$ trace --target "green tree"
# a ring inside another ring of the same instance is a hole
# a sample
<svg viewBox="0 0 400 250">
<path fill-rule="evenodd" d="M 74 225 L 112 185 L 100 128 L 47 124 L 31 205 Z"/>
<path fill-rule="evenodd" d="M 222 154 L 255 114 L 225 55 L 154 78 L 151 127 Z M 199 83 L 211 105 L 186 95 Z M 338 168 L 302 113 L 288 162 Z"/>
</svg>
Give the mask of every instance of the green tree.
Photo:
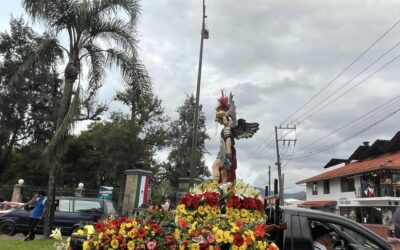
<svg viewBox="0 0 400 250">
<path fill-rule="evenodd" d="M 64 71 L 64 85 L 59 110 L 57 115 L 56 132 L 46 150 L 47 154 L 50 158 L 51 166 L 48 184 L 48 200 L 49 212 L 46 216 L 45 236 L 48 236 L 52 225 L 54 213 L 54 194 L 57 169 L 56 159 L 62 154 L 66 136 L 71 124 L 76 118 L 79 96 L 79 87 L 73 101 L 74 84 L 81 72 L 83 62 L 87 62 L 89 67 L 88 77 L 89 81 L 88 88 L 89 95 L 100 87 L 104 76 L 106 66 L 114 65 L 120 69 L 124 78 L 128 82 L 134 82 L 138 78 L 147 78 L 144 68 L 138 59 L 136 50 L 135 25 L 139 12 L 138 2 L 135 0 L 23 0 L 23 5 L 27 13 L 37 20 L 44 22 L 51 31 L 57 35 L 64 32 L 67 38 L 67 46 L 58 45 L 65 51 L 67 62 Z M 151 82 L 147 81 L 141 86 L 142 90 L 146 91 Z M 124 11 L 130 20 L 126 21 L 122 18 L 121 11 Z M 100 43 L 106 39 L 107 43 Z M 108 45 L 112 47 L 103 47 Z"/>
<path fill-rule="evenodd" d="M 0 58 L 2 58 L 0 65 L 0 174 L 4 171 L 10 159 L 14 149 L 29 145 L 33 145 L 36 147 L 43 147 L 49 140 L 54 132 L 56 111 L 58 107 L 61 91 L 61 82 L 55 69 L 56 62 L 61 59 L 62 54 L 61 50 L 50 50 L 40 61 L 36 61 L 29 67 L 25 68 L 26 73 L 16 81 L 12 81 L 14 76 L 23 63 L 31 57 L 37 49 L 49 37 L 36 34 L 25 22 L 22 18 L 12 18 L 10 21 L 10 33 L 4 32 L 0 34 Z"/>
<path fill-rule="evenodd" d="M 170 180 L 170 183 L 177 188 L 178 182 L 178 178 L 183 177 L 189 177 L 189 170 L 193 130 L 193 126 L 195 105 L 195 99 L 192 94 L 185 99 L 184 104 L 177 109 L 179 116 L 177 120 L 172 122 L 171 127 L 172 149 L 168 157 L 168 161 L 165 167 L 165 172 L 166 178 Z M 205 116 L 202 110 L 202 106 L 200 105 L 199 110 L 198 133 L 196 145 L 197 145 L 195 155 L 195 164 L 197 171 L 197 177 L 202 176 L 210 176 L 210 172 L 205 164 L 204 154 L 207 153 L 204 142 L 210 138 L 206 132 L 205 120 Z"/>
</svg>

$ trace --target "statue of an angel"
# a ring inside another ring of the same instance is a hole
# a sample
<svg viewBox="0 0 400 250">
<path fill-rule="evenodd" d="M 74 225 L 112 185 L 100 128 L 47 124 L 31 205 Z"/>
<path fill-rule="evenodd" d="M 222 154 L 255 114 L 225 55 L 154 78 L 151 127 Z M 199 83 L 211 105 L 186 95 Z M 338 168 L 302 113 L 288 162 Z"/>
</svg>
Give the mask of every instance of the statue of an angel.
<svg viewBox="0 0 400 250">
<path fill-rule="evenodd" d="M 233 95 L 231 92 L 228 99 L 224 94 L 222 90 L 222 94 L 218 101 L 218 105 L 216 109 L 216 122 L 224 126 L 221 131 L 221 135 L 220 149 L 216 159 L 212 167 L 212 171 L 213 181 L 217 183 L 221 183 L 234 182 L 236 179 L 236 171 L 237 165 L 235 145 L 235 139 L 250 138 L 254 135 L 259 128 L 259 123 L 248 123 L 243 119 L 237 119 L 236 114 L 236 107 L 233 100 Z"/>
</svg>

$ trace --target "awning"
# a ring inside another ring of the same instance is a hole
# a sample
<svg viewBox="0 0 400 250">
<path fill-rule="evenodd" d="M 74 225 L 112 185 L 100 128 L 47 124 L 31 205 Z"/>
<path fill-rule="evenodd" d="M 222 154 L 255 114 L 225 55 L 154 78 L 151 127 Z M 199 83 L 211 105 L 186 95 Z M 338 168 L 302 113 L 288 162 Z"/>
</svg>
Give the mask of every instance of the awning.
<svg viewBox="0 0 400 250">
<path fill-rule="evenodd" d="M 331 207 L 336 206 L 337 202 L 333 200 L 325 200 L 321 201 L 307 201 L 297 205 L 300 207 L 306 207 L 310 208 L 317 207 Z"/>
</svg>

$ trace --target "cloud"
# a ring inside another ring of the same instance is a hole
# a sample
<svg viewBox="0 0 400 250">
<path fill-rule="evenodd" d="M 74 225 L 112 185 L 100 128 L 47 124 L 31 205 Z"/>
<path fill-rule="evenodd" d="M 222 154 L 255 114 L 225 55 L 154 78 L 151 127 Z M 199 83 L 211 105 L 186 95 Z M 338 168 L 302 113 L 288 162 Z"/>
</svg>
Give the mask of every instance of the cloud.
<svg viewBox="0 0 400 250">
<path fill-rule="evenodd" d="M 396 104 L 376 115 L 335 133 L 321 142 L 304 149 L 306 145 L 325 136 L 397 95 L 400 74 L 397 69 L 399 65 L 398 61 L 383 69 L 327 107 L 298 123 L 298 118 L 319 109 L 327 102 L 344 93 L 400 53 L 400 48 L 395 48 L 380 61 L 334 94 L 334 92 L 398 42 L 400 25 L 394 28 L 335 81 L 328 84 L 399 19 L 400 4 L 396 1 L 356 0 L 352 1 L 282 0 L 222 1 L 207 1 L 207 27 L 210 32 L 210 39 L 204 41 L 203 63 L 200 102 L 207 118 L 207 131 L 213 137 L 206 145 L 210 154 L 206 156 L 207 165 L 211 165 L 218 151 L 219 139 L 215 132 L 214 109 L 221 89 L 234 92 L 239 116 L 260 123 L 260 129 L 252 139 L 236 141 L 238 156 L 238 176 L 246 176 L 245 181 L 260 186 L 266 184 L 268 165 L 274 169 L 272 175 L 276 177 L 276 151 L 274 141 L 274 127 L 286 119 L 323 88 L 327 86 L 319 95 L 284 123 L 297 123 L 297 141 L 294 155 L 300 155 L 342 141 L 395 109 Z M 198 69 L 202 10 L 201 1 L 177 0 L 161 0 L 157 1 L 141 1 L 142 13 L 138 28 L 140 55 L 148 70 L 152 79 L 155 93 L 161 98 L 168 114 L 173 118 L 177 117 L 176 108 L 183 103 L 187 93 L 195 93 Z M 304 187 L 293 185 L 296 181 L 324 171 L 323 167 L 332 157 L 348 157 L 362 141 L 373 141 L 379 138 L 391 138 L 398 129 L 397 123 L 398 115 L 394 116 L 353 139 L 324 152 L 301 159 L 293 159 L 288 163 L 294 146 L 285 147 L 286 156 L 284 160 L 285 185 L 289 191 L 304 190 Z M 110 103 L 115 91 L 123 87 L 117 73 L 110 73 L 99 95 L 99 99 Z M 0 27 L 8 27 L 8 13 L 22 13 L 20 8 L 7 4 L 0 11 Z M 125 109 L 118 103 L 111 102 L 111 109 Z"/>
</svg>

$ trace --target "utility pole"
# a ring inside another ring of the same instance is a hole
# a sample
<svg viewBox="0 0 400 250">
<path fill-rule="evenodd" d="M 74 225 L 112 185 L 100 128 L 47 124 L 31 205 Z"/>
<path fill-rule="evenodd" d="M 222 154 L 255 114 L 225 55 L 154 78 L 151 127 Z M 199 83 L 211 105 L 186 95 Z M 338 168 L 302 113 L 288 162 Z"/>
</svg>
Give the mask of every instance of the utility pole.
<svg viewBox="0 0 400 250">
<path fill-rule="evenodd" d="M 191 150 L 190 167 L 190 174 L 189 187 L 193 187 L 194 183 L 194 178 L 196 177 L 197 173 L 197 166 L 195 166 L 195 160 L 197 144 L 197 139 L 198 119 L 199 107 L 200 87 L 201 79 L 202 63 L 203 47 L 203 43 L 204 39 L 208 39 L 209 37 L 209 32 L 206 28 L 205 25 L 205 21 L 207 17 L 205 14 L 206 8 L 205 4 L 205 0 L 203 0 L 203 11 L 202 24 L 201 35 L 200 50 L 197 81 L 196 98 L 194 117 L 194 120 L 192 140 Z"/>
<path fill-rule="evenodd" d="M 270 195 L 271 185 L 271 166 L 267 167 L 269 168 L 268 175 L 269 176 L 268 187 L 269 187 L 268 196 Z"/>
<path fill-rule="evenodd" d="M 284 202 L 284 198 L 283 196 L 284 192 L 284 188 L 282 172 L 280 155 L 279 148 L 279 142 L 281 141 L 285 143 L 286 142 L 290 143 L 291 141 L 296 142 L 296 138 L 292 139 L 285 139 L 286 136 L 293 131 L 296 131 L 296 126 L 290 127 L 288 126 L 284 127 L 280 126 L 275 126 L 275 137 L 277 156 L 277 160 L 276 164 L 278 173 L 279 189 L 279 197 L 280 203 L 282 206 Z M 278 138 L 278 129 L 281 130 L 288 130 L 290 131 L 281 138 Z"/>
</svg>

